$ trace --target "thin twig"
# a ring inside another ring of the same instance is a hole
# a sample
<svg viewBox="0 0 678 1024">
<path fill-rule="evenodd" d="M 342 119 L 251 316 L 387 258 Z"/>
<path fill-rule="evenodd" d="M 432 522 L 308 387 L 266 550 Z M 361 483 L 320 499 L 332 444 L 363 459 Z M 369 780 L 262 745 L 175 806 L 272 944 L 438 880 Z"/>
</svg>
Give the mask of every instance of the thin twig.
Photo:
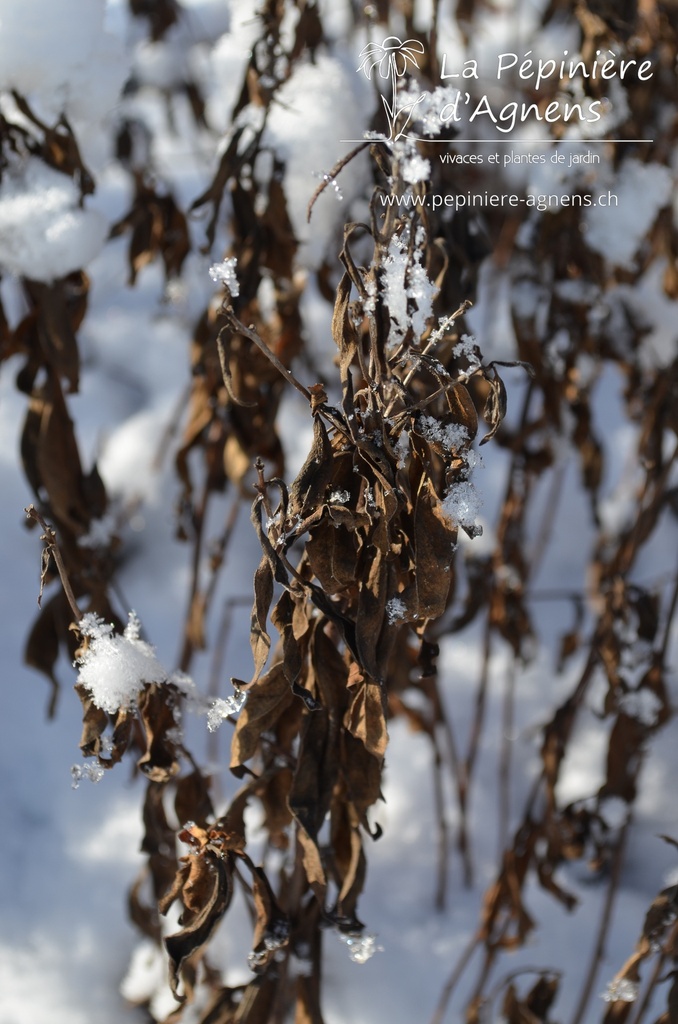
<svg viewBox="0 0 678 1024">
<path fill-rule="evenodd" d="M 678 573 L 674 580 L 674 584 L 673 591 L 667 614 L 662 641 L 659 651 L 662 666 L 664 664 L 669 644 L 673 619 L 675 615 L 678 604 Z"/>
<path fill-rule="evenodd" d="M 587 1009 L 593 990 L 603 957 L 616 897 L 618 891 L 625 848 L 632 815 L 629 809 L 617 842 L 604 904 L 593 954 L 589 962 L 589 967 L 587 975 L 571 1024 L 581 1024 Z"/>
<path fill-rule="evenodd" d="M 369 146 L 373 140 L 367 140 L 361 143 L 336 163 L 328 173 L 324 175 L 323 179 L 313 194 L 309 202 L 307 209 L 307 223 L 310 223 L 313 208 L 317 200 L 324 191 L 336 178 L 343 168 L 363 150 Z"/>
<path fill-rule="evenodd" d="M 464 847 L 468 851 L 470 847 L 470 840 L 468 830 L 468 807 L 469 793 L 484 723 L 490 674 L 489 667 L 491 652 L 491 635 L 492 627 L 488 616 L 485 625 L 483 644 L 482 667 L 476 695 L 475 711 L 472 723 L 469 744 L 466 756 L 462 766 L 460 793 L 462 813 L 460 824 L 460 831 Z M 465 883 L 469 888 L 472 883 L 472 873 L 465 879 Z M 469 854 L 468 865 L 471 870 L 471 859 Z"/>
<path fill-rule="evenodd" d="M 437 880 L 435 904 L 437 910 L 442 911 L 446 908 L 447 881 L 447 867 L 449 851 L 449 835 L 445 813 L 445 800 L 442 777 L 442 771 L 443 761 L 434 725 L 431 734 L 434 750 L 433 776 L 435 805 L 438 822 L 438 851 Z"/>
<path fill-rule="evenodd" d="M 448 1004 L 459 981 L 481 941 L 481 936 L 477 932 L 471 939 L 452 970 L 444 987 L 433 1015 L 430 1024 L 442 1024 Z"/>
<path fill-rule="evenodd" d="M 540 526 L 531 553 L 529 571 L 531 578 L 535 577 L 543 557 L 554 527 L 557 513 L 561 500 L 562 489 L 567 467 L 565 463 L 561 463 L 554 469 L 550 490 L 546 502 Z"/>
<path fill-rule="evenodd" d="M 179 670 L 188 673 L 195 648 L 191 634 L 192 630 L 192 617 L 194 613 L 194 604 L 198 591 L 203 544 L 204 528 L 210 494 L 209 484 L 207 481 L 204 486 L 200 506 L 193 517 L 195 532 L 192 563 L 191 584 L 185 618 L 182 644 L 179 659 Z"/>
<path fill-rule="evenodd" d="M 436 683 L 433 693 L 436 719 L 442 725 L 447 745 L 447 750 L 450 762 L 459 807 L 460 823 L 464 819 L 465 809 L 462 782 L 465 770 L 460 758 L 452 726 L 441 698 L 439 687 Z M 468 845 L 467 830 L 460 825 L 458 833 L 457 846 L 462 860 L 464 883 L 468 889 L 472 883 L 472 867 Z"/>
<path fill-rule="evenodd" d="M 501 752 L 499 760 L 498 789 L 499 794 L 498 811 L 498 858 L 501 862 L 508 838 L 510 821 L 511 769 L 512 761 L 516 672 L 516 658 L 514 654 L 507 669 L 506 677 L 502 716 L 502 731 Z"/>
<path fill-rule="evenodd" d="M 652 997 L 665 965 L 667 956 L 663 950 L 661 954 L 657 959 L 651 977 L 650 977 L 642 998 L 637 1005 L 636 1012 L 632 1020 L 628 1024 L 641 1024 L 649 1008 Z"/>
<path fill-rule="evenodd" d="M 77 603 L 57 541 L 56 534 L 53 528 L 49 525 L 32 504 L 24 509 L 28 518 L 33 520 L 41 526 L 44 532 L 40 539 L 45 542 L 46 549 L 54 559 L 65 594 L 74 616 L 75 622 L 79 622 L 84 616 Z M 40 606 L 44 582 L 44 570 L 41 576 L 41 585 L 38 600 Z"/>
<path fill-rule="evenodd" d="M 232 402 L 240 407 L 249 408 L 256 408 L 257 402 L 249 402 L 239 398 L 233 391 L 232 380 L 232 376 L 230 372 L 222 339 L 222 335 L 227 328 L 223 328 L 219 332 L 216 339 L 218 355 L 221 369 L 223 382 L 229 397 Z"/>
<path fill-rule="evenodd" d="M 283 377 L 311 403 L 312 395 L 294 376 L 290 371 L 267 345 L 252 326 L 248 328 L 239 320 L 231 308 L 227 307 L 223 310 L 227 320 L 233 330 L 249 339 L 266 357 L 276 367 Z"/>
</svg>

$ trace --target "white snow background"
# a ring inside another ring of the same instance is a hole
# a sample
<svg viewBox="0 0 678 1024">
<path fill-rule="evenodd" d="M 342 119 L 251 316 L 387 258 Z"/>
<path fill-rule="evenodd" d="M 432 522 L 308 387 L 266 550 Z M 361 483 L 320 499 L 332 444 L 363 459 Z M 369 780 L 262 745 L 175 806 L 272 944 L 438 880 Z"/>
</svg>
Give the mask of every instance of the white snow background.
<svg viewBox="0 0 678 1024">
<path fill-rule="evenodd" d="M 185 204 L 202 192 L 216 164 L 218 140 L 191 127 L 185 110 L 175 110 L 180 132 L 172 133 L 155 87 L 168 82 L 184 62 L 199 71 L 213 122 L 225 128 L 252 34 L 255 5 L 247 0 L 183 2 L 188 16 L 161 47 L 139 42 L 122 3 L 86 0 L 2 0 L 0 10 L 0 110 L 13 107 L 7 91 L 16 87 L 45 118 L 66 109 L 97 179 L 97 190 L 80 209 L 69 183 L 29 160 L 12 166 L 0 185 L 0 258 L 3 300 L 17 321 L 22 311 L 11 274 L 24 273 L 43 280 L 85 265 L 93 283 L 89 311 L 80 333 L 83 359 L 81 390 L 70 402 L 85 459 L 95 458 L 111 495 L 134 513 L 126 530 L 131 555 L 120 573 L 120 588 L 162 663 L 171 672 L 176 659 L 191 551 L 174 540 L 173 506 L 177 488 L 169 457 L 158 470 L 155 456 L 184 387 L 190 326 L 214 289 L 207 270 L 223 253 L 189 257 L 183 290 L 165 302 L 160 267 L 145 268 L 133 290 L 127 288 L 123 239 L 104 245 L 107 228 L 126 207 L 128 186 L 111 164 L 105 127 L 131 69 L 149 87 L 133 100 L 156 123 L 154 163 Z M 0 751 L 0 885 L 0 1020 L 6 1024 L 120 1024 L 145 1018 L 122 998 L 139 999 L 156 993 L 154 1010 L 169 1012 L 175 1003 L 164 991 L 163 968 L 126 919 L 125 893 L 141 866 L 140 786 L 123 763 L 94 786 L 85 778 L 72 789 L 71 766 L 79 760 L 80 704 L 72 690 L 76 671 L 63 660 L 57 668 L 62 684 L 56 719 L 46 721 L 47 685 L 22 664 L 22 648 L 36 608 L 39 572 L 37 534 L 24 529 L 22 510 L 32 499 L 20 469 L 17 446 L 26 400 L 13 389 L 18 362 L 11 360 L 0 371 L 0 528 L 3 540 L 0 657 L 4 677 Z M 472 891 L 463 889 L 458 858 L 451 858 L 448 908 L 434 911 L 435 825 L 430 744 L 399 721 L 391 723 L 383 804 L 373 811 L 385 834 L 369 851 L 369 873 L 359 913 L 383 950 L 358 966 L 331 932 L 325 940 L 324 1003 L 331 1024 L 409 1024 L 430 1018 L 446 977 L 476 928 L 482 893 L 495 873 L 497 776 L 502 690 L 509 657 L 497 644 L 481 758 L 470 807 L 476 881 Z M 271 141 L 289 161 L 287 183 L 293 225 L 304 242 L 301 265 L 317 268 L 364 180 L 365 166 L 357 164 L 341 180 L 343 200 L 327 189 L 308 229 L 304 210 L 321 174 L 342 154 L 338 139 L 360 137 L 373 98 L 355 73 L 355 58 L 340 46 L 291 80 L 269 127 Z M 600 993 L 633 948 L 647 905 L 660 888 L 676 878 L 676 852 L 654 836 L 678 833 L 675 798 L 678 751 L 671 724 L 654 743 L 643 777 L 618 899 L 598 982 Z M 532 945 L 503 960 L 500 975 L 527 965 L 565 971 L 589 960 L 604 893 L 578 865 L 563 870 L 567 887 L 583 898 L 572 916 L 534 885 L 527 885 L 527 902 L 540 925 Z M 513 736 L 513 807 L 517 814 L 538 757 L 542 716 L 569 691 L 579 664 L 557 677 L 549 644 L 519 677 Z M 582 589 L 594 531 L 572 451 L 560 453 L 565 476 L 550 545 L 535 586 L 555 578 L 561 588 Z M 604 513 L 614 522 L 633 487 L 632 432 L 622 411 L 620 375 L 609 369 L 597 383 L 593 408 L 604 429 L 608 465 L 602 497 Z M 627 263 L 671 184 L 666 168 L 654 169 L 642 204 L 627 203 L 607 227 L 600 217 L 590 219 L 591 245 L 612 262 Z M 471 719 L 480 655 L 480 638 L 468 633 L 445 642 L 439 668 L 458 734 Z M 487 266 L 471 322 L 485 357 L 510 358 L 513 348 L 506 282 Z M 584 715 L 558 791 L 564 799 L 591 793 L 604 776 L 605 733 L 592 709 Z M 643 282 L 643 309 L 648 322 L 647 359 L 663 361 L 675 350 L 675 307 L 667 310 L 654 277 Z M 220 597 L 250 597 L 252 575 L 260 557 L 255 537 L 243 515 L 232 544 Z M 502 490 L 505 456 L 488 445 L 474 479 L 483 501 L 480 516 L 488 545 Z M 218 942 L 229 953 L 227 982 L 245 981 L 249 926 L 237 905 L 221 926 Z M 328 305 L 309 287 L 303 308 L 316 366 L 332 366 Z M 291 474 L 304 458 L 311 420 L 292 393 L 284 401 L 282 420 Z M 645 580 L 675 569 L 676 523 L 666 518 L 642 565 Z M 248 610 L 237 611 L 225 655 L 226 675 L 249 677 Z M 210 746 L 204 717 L 190 722 L 192 750 L 226 762 L 230 726 L 223 725 Z M 552 602 L 535 609 L 540 632 L 554 643 L 569 623 L 569 607 Z M 556 1020 L 568 1020 L 578 993 L 563 989 L 554 1010 Z M 345 21 L 345 6 L 326 2 L 327 22 L 339 36 Z M 517 407 L 524 378 L 518 370 L 506 372 L 511 407 Z M 623 187 L 643 189 L 643 167 L 627 164 Z M 198 658 L 193 676 L 204 691 L 210 660 Z M 221 769 L 215 782 L 223 797 L 236 787 Z M 509 15 L 493 21 L 493 35 L 513 28 Z M 585 1024 L 600 1020 L 604 1004 L 596 999 Z M 449 787 L 450 827 L 455 825 L 454 797 Z"/>
</svg>

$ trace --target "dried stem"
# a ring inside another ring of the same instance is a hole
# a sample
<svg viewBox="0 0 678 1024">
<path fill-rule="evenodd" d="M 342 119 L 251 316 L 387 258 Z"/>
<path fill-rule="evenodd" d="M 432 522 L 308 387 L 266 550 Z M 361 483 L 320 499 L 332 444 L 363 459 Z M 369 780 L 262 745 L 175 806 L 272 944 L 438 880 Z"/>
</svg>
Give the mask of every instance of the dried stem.
<svg viewBox="0 0 678 1024">
<path fill-rule="evenodd" d="M 447 867 L 449 852 L 449 835 L 445 811 L 445 799 L 442 775 L 443 760 L 434 725 L 431 735 L 434 749 L 433 775 L 435 804 L 438 824 L 438 848 L 437 879 L 435 905 L 437 910 L 442 911 L 446 908 L 447 884 Z"/>
<path fill-rule="evenodd" d="M 320 196 L 346 165 L 371 144 L 372 140 L 367 140 L 356 147 L 345 156 L 338 161 L 325 176 L 313 194 L 307 208 L 307 223 L 310 223 L 313 208 L 317 200 Z"/>
<path fill-rule="evenodd" d="M 253 327 L 248 328 L 237 318 L 231 307 L 226 307 L 223 311 L 228 323 L 234 331 L 249 339 L 266 357 L 289 383 L 305 397 L 308 402 L 312 403 L 312 395 L 294 376 L 275 354 L 266 344 Z"/>
<path fill-rule="evenodd" d="M 442 1024 L 450 1000 L 457 985 L 477 948 L 482 942 L 480 934 L 476 933 L 465 948 L 450 974 L 445 984 L 433 1015 L 430 1024 Z"/>
<path fill-rule="evenodd" d="M 24 510 L 28 518 L 38 523 L 44 531 L 41 538 L 45 543 L 45 549 L 54 559 L 65 594 L 74 616 L 74 620 L 77 624 L 82 619 L 83 615 L 77 603 L 57 541 L 56 534 L 53 528 L 49 526 L 43 517 L 31 503 Z M 43 569 L 38 603 L 40 606 L 44 583 L 44 571 Z"/>
<path fill-rule="evenodd" d="M 460 798 L 462 813 L 460 823 L 460 842 L 466 851 L 470 851 L 470 839 L 468 829 L 468 809 L 469 793 L 484 722 L 490 673 L 489 668 L 491 653 L 491 626 L 488 615 L 485 625 L 483 642 L 482 665 L 476 696 L 475 710 L 471 730 L 468 751 L 462 766 L 460 792 Z M 472 885 L 472 864 L 469 852 L 468 857 L 468 874 L 464 881 L 468 888 Z"/>
<path fill-rule="evenodd" d="M 514 655 L 506 671 L 505 687 L 502 716 L 502 731 L 501 752 L 499 760 L 498 779 L 498 859 L 500 863 L 508 840 L 510 823 L 511 770 L 513 743 L 515 688 L 517 672 L 516 667 L 516 659 Z"/>
<path fill-rule="evenodd" d="M 636 1012 L 629 1024 L 641 1024 L 650 1006 L 650 1002 L 663 970 L 667 957 L 663 951 L 657 959 L 642 998 L 637 1005 Z"/>
<path fill-rule="evenodd" d="M 581 1024 L 588 1006 L 604 954 L 615 901 L 618 891 L 625 848 L 632 815 L 629 809 L 617 842 L 604 904 L 593 954 L 590 961 L 587 976 L 571 1024 Z"/>
</svg>

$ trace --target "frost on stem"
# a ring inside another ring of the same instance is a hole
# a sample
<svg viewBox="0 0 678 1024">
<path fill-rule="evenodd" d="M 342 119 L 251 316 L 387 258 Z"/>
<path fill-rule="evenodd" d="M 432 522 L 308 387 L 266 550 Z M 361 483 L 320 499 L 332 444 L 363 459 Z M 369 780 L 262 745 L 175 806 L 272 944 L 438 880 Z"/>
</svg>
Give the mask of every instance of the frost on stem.
<svg viewBox="0 0 678 1024">
<path fill-rule="evenodd" d="M 433 301 L 437 290 L 430 280 L 422 263 L 424 234 L 422 229 L 416 232 L 414 253 L 409 254 L 409 237 L 410 229 L 408 224 L 400 236 L 394 234 L 389 243 L 388 253 L 383 263 L 383 280 L 384 296 L 391 320 L 390 345 L 394 348 L 403 341 L 410 329 L 417 342 L 425 332 L 428 320 L 433 316 Z"/>
<path fill-rule="evenodd" d="M 236 273 L 237 259 L 234 257 L 212 265 L 209 270 L 209 275 L 213 282 L 218 283 L 223 283 L 228 289 L 233 299 L 239 295 L 239 283 Z"/>
</svg>

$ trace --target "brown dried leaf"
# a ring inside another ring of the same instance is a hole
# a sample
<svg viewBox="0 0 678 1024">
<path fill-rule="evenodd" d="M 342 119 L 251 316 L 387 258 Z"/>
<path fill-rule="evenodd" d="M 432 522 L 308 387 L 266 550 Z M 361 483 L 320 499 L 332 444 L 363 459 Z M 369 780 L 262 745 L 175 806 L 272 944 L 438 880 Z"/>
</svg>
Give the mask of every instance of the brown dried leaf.
<svg viewBox="0 0 678 1024">
<path fill-rule="evenodd" d="M 139 695 L 137 702 L 139 717 L 145 734 L 146 749 L 136 764 L 152 782 L 165 783 L 178 774 L 180 767 L 177 756 L 176 743 L 169 738 L 177 726 L 174 714 L 177 698 L 175 689 L 166 683 L 147 683 Z"/>
<path fill-rule="evenodd" d="M 351 734 L 363 742 L 367 750 L 378 759 L 383 759 L 388 742 L 384 703 L 384 688 L 371 680 L 365 678 L 359 673 L 357 665 L 352 663 L 348 684 L 353 693 L 351 703 L 344 720 L 344 724 Z"/>
<path fill-rule="evenodd" d="M 99 754 L 101 747 L 101 737 L 107 728 L 109 720 L 108 714 L 95 705 L 88 691 L 78 683 L 75 688 L 83 708 L 83 727 L 79 746 L 84 757 L 95 756 Z"/>
<path fill-rule="evenodd" d="M 21 453 L 26 473 L 38 499 L 48 498 L 50 515 L 77 536 L 84 534 L 92 517 L 83 490 L 83 474 L 72 422 L 68 413 L 60 386 L 55 378 L 50 378 L 44 387 L 31 398 L 21 442 Z"/>
<path fill-rule="evenodd" d="M 253 585 L 255 598 L 251 616 L 250 629 L 250 641 L 254 662 L 254 680 L 258 679 L 267 660 L 271 645 L 271 640 L 267 630 L 268 615 L 273 596 L 274 588 L 273 572 L 268 558 L 265 553 L 254 575 Z"/>
<path fill-rule="evenodd" d="M 297 763 L 288 800 L 290 810 L 310 838 L 315 841 L 329 809 L 333 790 L 337 780 L 339 770 L 337 728 L 326 708 L 303 715 Z"/>
<path fill-rule="evenodd" d="M 600 797 L 617 796 L 631 804 L 635 798 L 637 777 L 640 766 L 640 752 L 646 737 L 647 729 L 641 722 L 620 712 L 611 730 L 608 747 L 606 780 L 600 791 Z"/>
<path fill-rule="evenodd" d="M 53 717 L 56 707 L 59 685 L 54 669 L 59 656 L 60 643 L 66 643 L 67 638 L 71 640 L 71 658 L 74 653 L 72 637 L 68 630 L 72 615 L 64 592 L 61 588 L 42 608 L 30 631 L 24 650 L 24 659 L 26 664 L 44 674 L 49 680 L 52 686 L 52 693 L 48 708 L 48 717 Z"/>
<path fill-rule="evenodd" d="M 485 377 L 490 387 L 483 412 L 484 417 L 491 428 L 478 444 L 483 445 L 488 442 L 495 436 L 506 413 L 507 398 L 505 385 L 494 367 L 493 370 L 494 377 Z"/>
<path fill-rule="evenodd" d="M 379 663 L 377 651 L 379 638 L 384 621 L 387 592 L 386 584 L 388 572 L 388 568 L 382 551 L 373 549 L 367 552 L 369 565 L 361 579 L 356 618 L 356 642 L 361 668 L 375 680 L 385 682 L 387 665 Z"/>
<path fill-rule="evenodd" d="M 170 890 L 177 871 L 177 860 L 175 850 L 175 835 L 167 820 L 163 799 L 166 787 L 164 785 L 149 781 L 146 792 L 143 809 L 144 835 L 140 849 L 148 855 L 148 860 L 153 886 L 153 892 L 157 902 Z"/>
<path fill-rule="evenodd" d="M 438 618 L 445 611 L 453 578 L 451 565 L 458 531 L 442 512 L 439 499 L 429 477 L 422 475 L 415 501 L 414 517 L 415 577 L 420 618 Z"/>
<path fill-rule="evenodd" d="M 265 675 L 254 681 L 248 690 L 247 700 L 239 715 L 232 743 L 230 767 L 234 768 L 244 765 L 255 753 L 261 734 L 271 729 L 285 710 L 293 703 L 294 697 L 280 662 L 276 662 Z"/>
<path fill-rule="evenodd" d="M 320 416 L 315 415 L 313 427 L 313 442 L 306 460 L 289 491 L 289 515 L 293 518 L 298 515 L 304 518 L 324 501 L 326 488 L 333 478 L 333 450 L 324 424 Z"/>
<path fill-rule="evenodd" d="M 183 825 L 189 821 L 193 821 L 199 826 L 206 826 L 208 819 L 213 818 L 214 810 L 209 791 L 210 781 L 209 776 L 204 776 L 197 768 L 192 772 L 177 779 L 174 803 L 175 811 L 179 823 Z"/>
<path fill-rule="evenodd" d="M 58 377 L 67 380 L 71 392 L 78 391 L 79 375 L 79 355 L 77 342 L 74 330 L 74 312 L 76 326 L 85 309 L 73 309 L 69 302 L 70 292 L 66 280 L 62 279 L 50 284 L 32 281 L 26 282 L 26 288 L 37 310 L 36 329 L 44 359 Z M 82 287 L 82 294 L 86 301 L 87 287 Z M 82 274 L 83 282 L 88 281 Z"/>
<path fill-rule="evenodd" d="M 218 858 L 209 854 L 200 854 L 191 857 L 188 864 L 181 869 L 179 875 L 182 883 L 181 897 L 187 909 L 191 911 L 189 923 L 178 932 L 165 938 L 165 945 L 169 958 L 170 985 L 175 997 L 183 1002 L 187 995 L 179 995 L 178 988 L 182 981 L 185 988 L 190 985 L 192 979 L 187 967 L 194 967 L 196 957 L 200 957 L 205 947 L 230 904 L 233 892 L 231 860 Z M 168 907 L 166 900 L 163 906 Z"/>
</svg>

